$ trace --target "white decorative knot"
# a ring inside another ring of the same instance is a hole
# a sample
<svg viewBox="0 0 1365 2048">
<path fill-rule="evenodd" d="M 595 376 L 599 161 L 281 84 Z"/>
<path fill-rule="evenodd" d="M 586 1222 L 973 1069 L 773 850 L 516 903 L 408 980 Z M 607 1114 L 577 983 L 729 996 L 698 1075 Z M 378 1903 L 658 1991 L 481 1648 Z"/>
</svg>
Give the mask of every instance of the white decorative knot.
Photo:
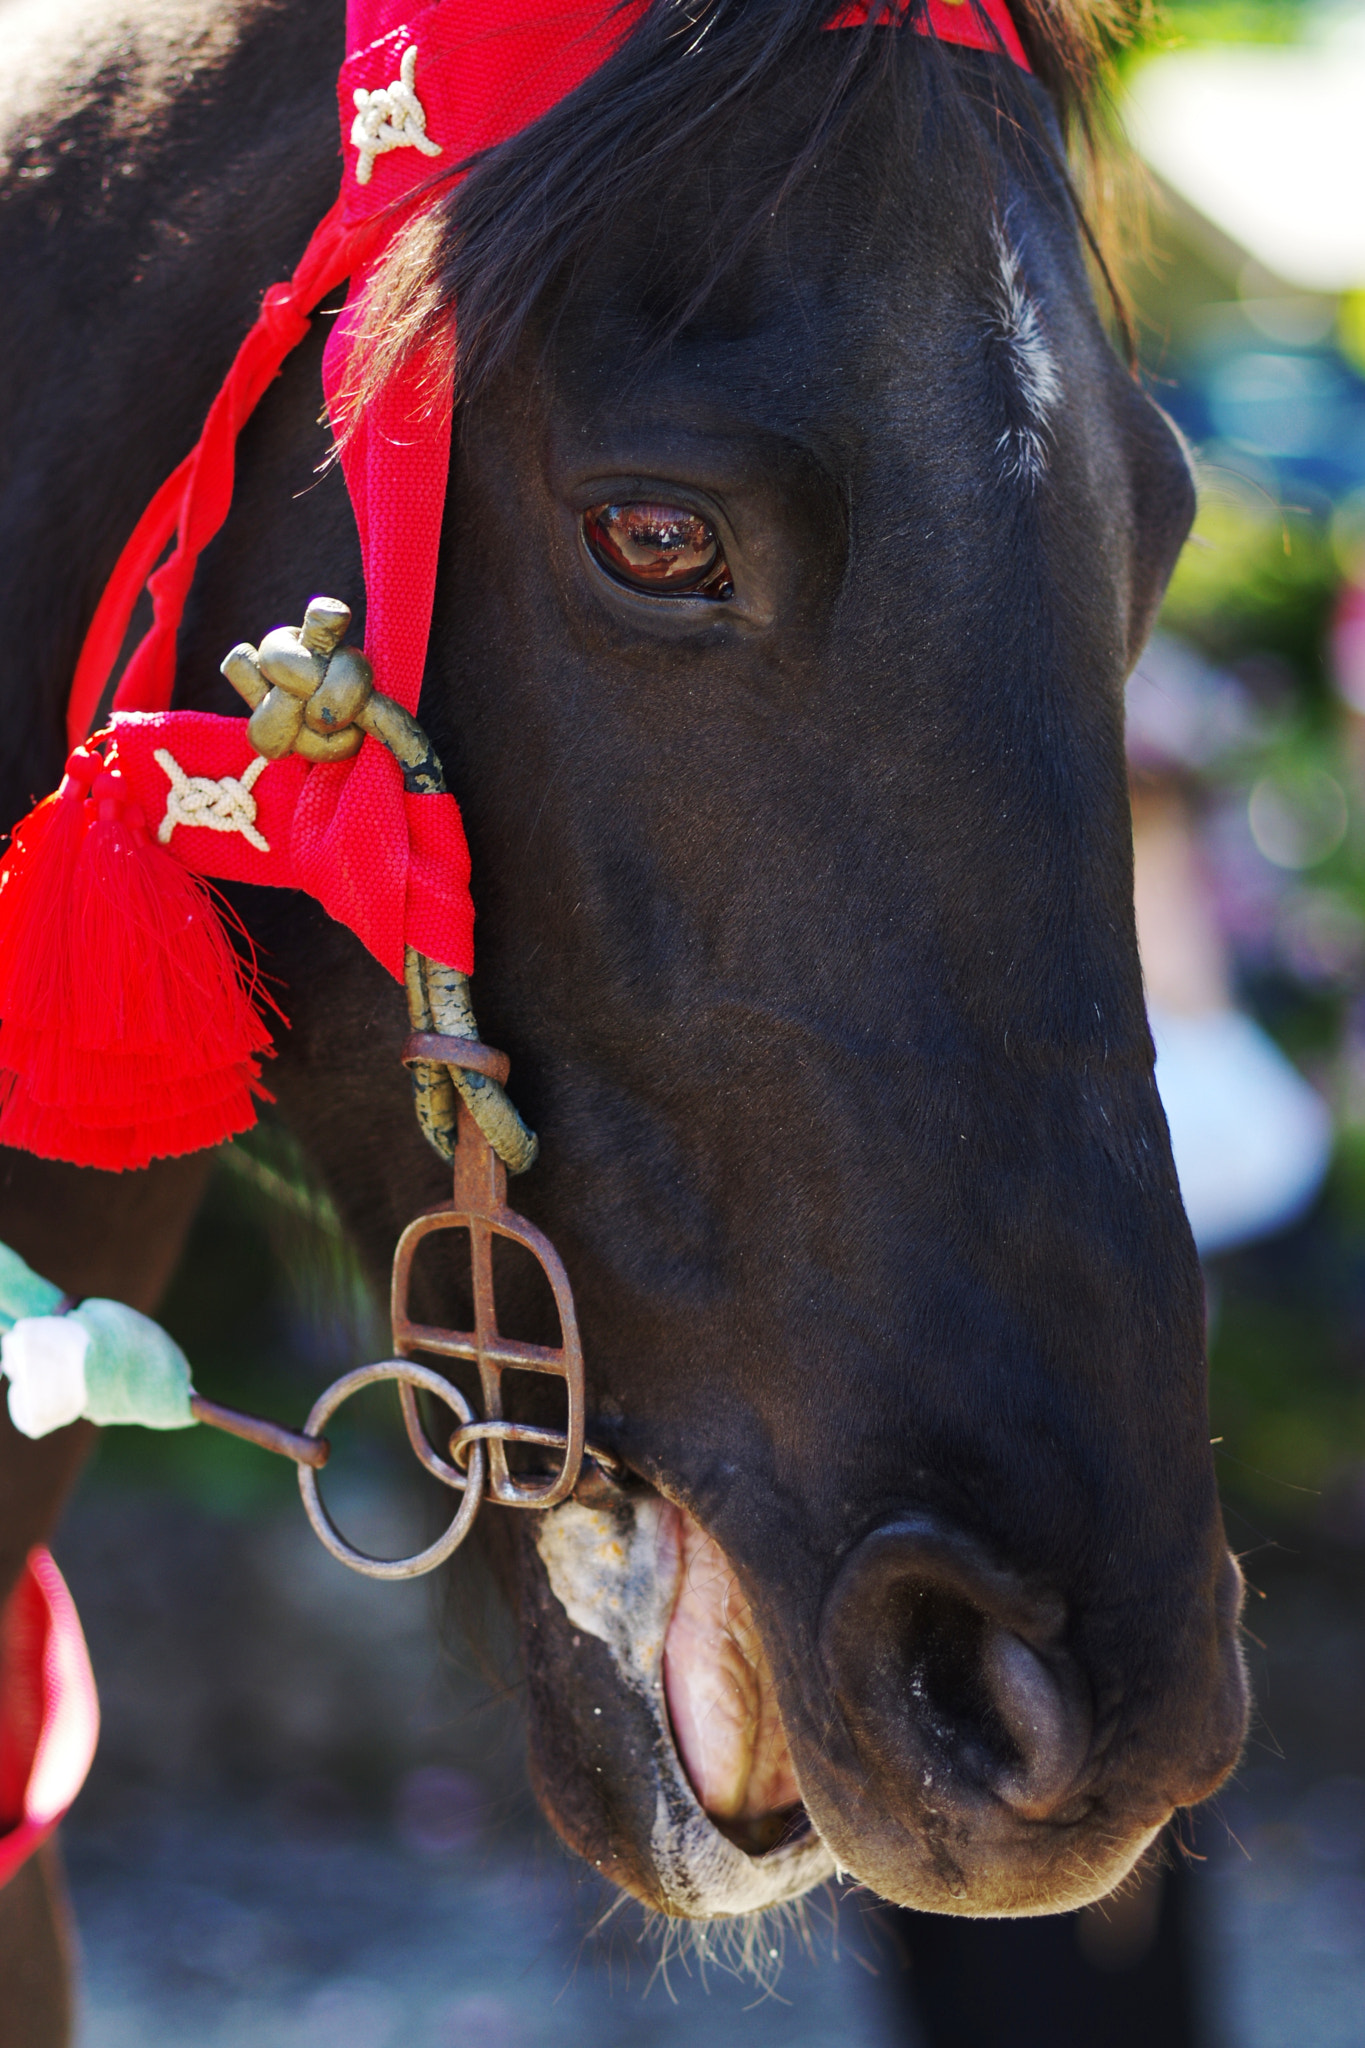
<svg viewBox="0 0 1365 2048">
<path fill-rule="evenodd" d="M 426 112 L 414 89 L 417 44 L 410 44 L 402 56 L 399 78 L 387 86 L 371 91 L 358 87 L 352 94 L 357 111 L 349 139 L 360 155 L 355 174 L 359 185 L 370 183 L 375 158 L 398 148 L 415 147 L 430 158 L 442 153 L 441 147 L 426 135 Z"/>
<path fill-rule="evenodd" d="M 156 749 L 153 757 L 169 778 L 170 784 L 165 813 L 157 834 L 160 844 L 168 844 L 176 825 L 191 826 L 227 833 L 238 832 L 257 850 L 269 854 L 271 846 L 256 828 L 257 805 L 251 790 L 268 763 L 265 756 L 257 755 L 239 778 L 228 774 L 218 779 L 187 775 L 167 749 Z"/>
</svg>

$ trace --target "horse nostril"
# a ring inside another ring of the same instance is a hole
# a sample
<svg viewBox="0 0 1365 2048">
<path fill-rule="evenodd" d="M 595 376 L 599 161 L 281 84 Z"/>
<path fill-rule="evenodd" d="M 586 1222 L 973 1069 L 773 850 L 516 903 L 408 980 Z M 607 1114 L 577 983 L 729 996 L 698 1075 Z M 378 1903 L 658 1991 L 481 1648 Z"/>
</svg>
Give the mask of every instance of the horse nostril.
<svg viewBox="0 0 1365 2048">
<path fill-rule="evenodd" d="M 985 1786 L 1020 1761 L 1008 1719 L 1001 1713 L 990 1678 L 989 1625 L 980 1610 L 948 1587 L 907 1575 L 889 1588 L 880 1626 L 885 1634 L 880 1676 L 883 1711 L 911 1718 L 955 1771 Z"/>
<path fill-rule="evenodd" d="M 998 1775 L 993 1789 L 1024 1818 L 1039 1819 L 1054 1817 L 1074 1786 L 1085 1757 L 1089 1722 L 1072 1690 L 1059 1681 L 1058 1670 L 1014 1632 L 999 1628 L 991 1630 L 986 1644 L 984 1662 L 995 1706 L 1012 1742 L 1019 1761 Z"/>
<path fill-rule="evenodd" d="M 826 1662 L 848 1726 L 867 1759 L 933 1808 L 960 1797 L 1000 1801 L 1024 1820 L 1053 1819 L 1071 1798 L 1088 1748 L 1090 1720 L 1077 1674 L 1060 1644 L 1061 1610 L 1057 1601 L 1029 1594 L 1013 1576 L 992 1565 L 972 1540 L 924 1517 L 876 1530 L 847 1560 L 829 1598 L 822 1633 Z"/>
</svg>

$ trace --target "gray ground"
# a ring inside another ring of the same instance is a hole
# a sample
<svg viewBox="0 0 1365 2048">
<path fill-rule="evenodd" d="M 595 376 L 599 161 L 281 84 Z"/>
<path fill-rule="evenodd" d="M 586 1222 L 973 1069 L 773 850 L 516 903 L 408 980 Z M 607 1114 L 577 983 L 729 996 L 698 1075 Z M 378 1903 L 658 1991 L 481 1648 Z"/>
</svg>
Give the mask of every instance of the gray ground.
<svg viewBox="0 0 1365 2048">
<path fill-rule="evenodd" d="M 772 1996 L 694 1956 L 661 1960 L 658 1936 L 627 1911 L 592 1931 L 611 1901 L 546 1837 L 521 1781 L 515 1693 L 494 1697 L 464 1660 L 444 1650 L 431 1582 L 391 1588 L 358 1580 L 325 1558 L 287 1497 L 243 1519 L 96 1480 L 76 1504 L 59 1548 L 91 1638 L 106 1719 L 100 1758 L 65 1839 L 86 1967 L 83 2048 L 517 2048 L 523 2044 L 711 2048 L 905 2048 L 904 2022 L 892 2018 L 887 1944 L 856 1894 L 812 1911 L 810 1953 L 791 1929 Z M 1268 1594 L 1253 1623 L 1269 1644 L 1257 1675 L 1265 1716 L 1241 1782 L 1201 1831 L 1201 1895 L 1211 2042 L 1218 2048 L 1361 2048 L 1365 2029 L 1365 1563 L 1347 1556 L 1309 1561 L 1269 1552 L 1256 1567 Z M 379 1544 L 402 1539 L 404 1517 L 381 1471 L 344 1502 L 353 1530 Z"/>
<path fill-rule="evenodd" d="M 1209 1983 L 1226 2048 L 1360 2048 L 1365 2041 L 1365 1557 L 1360 1552 L 1304 1546 L 1256 1550 L 1245 1560 L 1249 1581 L 1265 1594 L 1249 1601 L 1248 1626 L 1266 1647 L 1250 1649 L 1259 1715 L 1239 1780 L 1216 1801 L 1217 1824 L 1204 1829 L 1211 1855 L 1206 1920 Z"/>
</svg>

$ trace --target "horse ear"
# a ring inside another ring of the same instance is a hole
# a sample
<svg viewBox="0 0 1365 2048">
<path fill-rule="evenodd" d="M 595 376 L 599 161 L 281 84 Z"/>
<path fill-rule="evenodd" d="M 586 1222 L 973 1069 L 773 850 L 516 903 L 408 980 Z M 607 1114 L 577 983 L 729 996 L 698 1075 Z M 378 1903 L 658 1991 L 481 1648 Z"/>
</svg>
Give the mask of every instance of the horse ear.
<svg viewBox="0 0 1365 2048">
<path fill-rule="evenodd" d="M 119 774 L 92 749 L 75 750 L 62 786 L 15 828 L 0 880 L 0 1142 L 75 1164 L 120 1171 L 216 1144 L 254 1124 L 260 1057 L 271 1052 L 270 1038 L 239 960 L 207 886 L 151 837 Z"/>
</svg>

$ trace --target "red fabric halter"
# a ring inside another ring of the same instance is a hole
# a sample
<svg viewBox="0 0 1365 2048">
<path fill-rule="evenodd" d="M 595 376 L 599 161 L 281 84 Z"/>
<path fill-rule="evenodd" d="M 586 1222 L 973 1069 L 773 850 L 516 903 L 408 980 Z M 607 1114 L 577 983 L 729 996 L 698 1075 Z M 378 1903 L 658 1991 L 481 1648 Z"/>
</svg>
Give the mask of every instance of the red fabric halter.
<svg viewBox="0 0 1365 2048">
<path fill-rule="evenodd" d="M 154 754 L 166 748 L 189 776 L 241 775 L 254 757 L 243 720 L 171 712 L 177 632 L 199 555 L 222 526 L 230 506 L 237 435 L 286 356 L 304 336 L 312 309 L 348 275 L 353 287 L 324 355 L 324 390 L 334 416 L 350 382 L 356 318 L 371 271 L 412 212 L 410 201 L 445 163 L 454 165 L 528 127 L 600 66 L 642 12 L 642 0 L 623 11 L 570 0 L 440 0 L 391 27 L 392 0 L 351 0 L 347 25 L 352 48 L 337 84 L 345 162 L 340 197 L 315 233 L 290 284 L 272 288 L 215 401 L 198 444 L 146 513 L 110 580 L 80 658 L 67 719 L 71 745 L 85 737 L 150 568 L 174 532 L 176 550 L 150 578 L 155 623 L 134 653 L 115 692 L 119 769 L 152 828 L 164 817 L 171 784 Z M 178 825 L 171 841 L 178 856 L 198 874 L 308 889 L 400 979 L 406 943 L 466 973 L 473 963 L 469 866 L 457 809 L 451 797 L 405 795 L 397 763 L 369 738 L 353 761 L 309 767 L 294 757 L 270 764 L 255 787 L 257 805 L 275 819 L 264 854 L 237 835 Z M 450 456 L 451 383 L 420 362 L 392 377 L 343 448 L 342 462 L 361 541 L 366 593 L 365 645 L 380 689 L 415 714 L 425 665 Z M 357 97 L 393 86 L 408 47 L 417 48 L 414 84 L 432 154 L 411 143 L 367 159 L 353 141 Z"/>
<path fill-rule="evenodd" d="M 154 597 L 154 623 L 124 672 L 114 700 L 115 713 L 169 714 L 174 684 L 176 635 L 199 556 L 224 523 L 231 501 L 237 436 L 287 355 L 307 333 L 311 311 L 348 275 L 354 280 L 345 312 L 332 329 L 324 360 L 324 388 L 332 410 L 348 388 L 356 314 L 370 274 L 434 174 L 522 131 L 590 76 L 637 23 L 645 0 L 620 8 L 586 0 L 440 0 L 393 26 L 393 0 L 349 0 L 349 55 L 337 85 L 345 165 L 339 198 L 318 228 L 289 284 L 272 287 L 210 411 L 199 441 L 147 509 L 109 581 L 78 662 L 68 713 L 68 742 L 75 747 L 88 732 L 144 584 Z M 257 787 L 258 800 L 284 816 L 265 856 L 236 836 L 179 826 L 172 842 L 179 857 L 200 874 L 307 888 L 401 979 L 404 943 L 468 972 L 473 962 L 467 855 L 452 798 L 404 797 L 396 762 L 369 738 L 354 761 L 308 768 L 294 758 L 270 765 Z M 379 688 L 416 713 L 425 665 L 450 456 L 450 386 L 420 364 L 394 377 L 343 448 L 342 460 L 362 545 L 366 600 L 365 645 Z M 151 826 L 163 817 L 170 786 L 153 753 L 168 746 L 187 774 L 241 774 L 252 758 L 243 722 L 175 715 L 120 727 L 119 761 Z M 392 85 L 408 46 L 416 46 L 415 85 L 433 155 L 412 144 L 373 157 L 367 183 L 358 181 L 362 155 L 352 141 L 356 95 Z M 946 42 L 1005 53 L 1026 69 L 1027 59 L 1004 0 L 933 0 L 912 27 Z M 832 18 L 830 28 L 862 25 L 870 9 L 860 0 Z M 148 575 L 174 532 L 178 543 L 165 565 Z"/>
<path fill-rule="evenodd" d="M 400 980 L 406 945 L 467 973 L 473 966 L 473 915 L 464 831 L 452 796 L 406 794 L 396 759 L 371 737 L 350 760 L 309 766 L 294 754 L 260 768 L 243 719 L 171 711 L 178 630 L 199 557 L 228 517 L 239 433 L 323 298 L 349 276 L 352 291 L 324 352 L 324 389 L 335 418 L 353 381 L 357 312 L 374 267 L 439 175 L 530 125 L 593 74 L 638 22 L 649 0 L 438 0 L 394 23 L 395 0 L 348 0 L 349 55 L 338 84 L 344 163 L 341 191 L 287 284 L 271 287 L 192 448 L 140 519 L 101 598 L 78 661 L 67 713 L 72 757 L 57 812 L 43 806 L 17 829 L 0 880 L 0 1142 L 112 1169 L 207 1146 L 250 1126 L 268 1036 L 237 979 L 233 959 L 195 875 L 306 889 Z M 379 689 L 416 713 L 427 654 L 451 449 L 451 376 L 422 360 L 399 369 L 357 424 L 341 455 L 361 541 L 365 586 L 365 646 Z M 1028 62 L 1004 0 L 931 0 L 910 26 L 942 40 Z M 254 778 L 255 839 L 172 813 L 173 769 L 180 778 Z M 154 622 L 129 662 L 114 696 L 114 738 L 99 760 L 81 751 L 144 586 L 152 594 Z M 827 23 L 833 29 L 865 24 L 870 0 L 853 0 Z M 889 27 L 903 20 L 909 0 L 874 0 Z M 110 906 L 129 905 L 121 931 Z"/>
</svg>

